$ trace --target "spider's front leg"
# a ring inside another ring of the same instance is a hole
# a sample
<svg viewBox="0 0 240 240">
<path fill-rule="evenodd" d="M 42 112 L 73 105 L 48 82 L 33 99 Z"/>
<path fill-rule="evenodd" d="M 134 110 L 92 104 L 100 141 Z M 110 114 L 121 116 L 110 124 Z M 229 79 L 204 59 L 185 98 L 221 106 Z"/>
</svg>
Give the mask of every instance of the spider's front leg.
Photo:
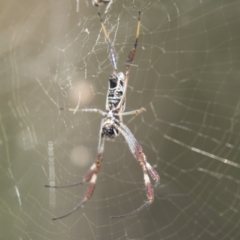
<svg viewBox="0 0 240 240">
<path fill-rule="evenodd" d="M 63 188 L 70 187 L 86 183 L 89 183 L 86 194 L 85 195 L 81 202 L 69 212 L 64 215 L 51 219 L 53 220 L 57 220 L 65 217 L 73 213 L 87 201 L 89 200 L 92 195 L 96 184 L 97 176 L 98 172 L 99 172 L 103 156 L 104 146 L 104 139 L 105 141 L 104 135 L 102 132 L 102 128 L 103 124 L 101 124 L 98 149 L 97 159 L 95 163 L 90 167 L 90 169 L 81 182 L 63 186 L 57 186 L 45 185 L 45 187 L 56 188 Z"/>
<path fill-rule="evenodd" d="M 155 181 L 155 186 L 159 184 L 160 178 L 160 177 L 156 171 L 149 163 L 147 160 L 147 158 L 143 151 L 142 147 L 141 146 L 135 138 L 129 129 L 126 125 L 119 121 L 115 121 L 120 125 L 120 127 L 117 126 L 127 142 L 131 151 L 136 159 L 140 164 L 142 167 L 142 163 L 144 167 L 145 166 L 152 179 Z"/>
<path fill-rule="evenodd" d="M 115 120 L 117 124 L 114 124 L 114 127 L 118 129 L 124 137 L 129 146 L 130 149 L 136 159 L 139 163 L 142 168 L 144 180 L 145 187 L 146 189 L 146 193 L 148 200 L 138 208 L 135 210 L 129 213 L 123 215 L 111 216 L 111 218 L 121 218 L 136 214 L 146 207 L 150 205 L 154 200 L 154 193 L 152 185 L 149 176 L 150 174 L 151 178 L 155 181 L 155 186 L 159 183 L 160 179 L 159 175 L 158 174 L 154 169 L 148 162 L 145 154 L 144 153 L 142 148 L 133 135 L 126 125 L 125 125 L 121 122 L 117 120 Z"/>
</svg>

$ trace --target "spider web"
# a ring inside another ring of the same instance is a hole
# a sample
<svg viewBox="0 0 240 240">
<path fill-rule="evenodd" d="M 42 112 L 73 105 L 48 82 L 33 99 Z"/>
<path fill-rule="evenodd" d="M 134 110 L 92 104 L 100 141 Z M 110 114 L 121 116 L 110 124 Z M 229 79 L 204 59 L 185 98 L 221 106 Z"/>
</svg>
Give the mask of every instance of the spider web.
<svg viewBox="0 0 240 240">
<path fill-rule="evenodd" d="M 126 110 L 130 111 L 143 106 L 148 111 L 135 117 L 125 117 L 124 121 L 142 146 L 150 162 L 161 176 L 161 185 L 155 188 L 155 202 L 136 216 L 123 219 L 109 219 L 110 215 L 121 215 L 136 209 L 146 200 L 142 171 L 121 135 L 113 142 L 107 141 L 105 145 L 104 158 L 94 194 L 90 201 L 69 217 L 53 222 L 52 217 L 64 215 L 80 202 L 86 191 L 86 185 L 65 189 L 48 189 L 43 186 L 50 183 L 64 185 L 80 181 L 91 165 L 95 161 L 101 117 L 96 114 L 60 112 L 58 107 L 96 107 L 104 110 L 109 75 L 112 70 L 103 33 L 100 26 L 97 10 L 89 0 L 28 1 L 4 1 L 0 2 L 1 16 L 1 40 L 0 139 L 1 156 L 0 167 L 0 238 L 6 240 L 49 239 L 148 239 L 174 240 L 197 239 L 239 239 L 240 215 L 240 156 L 239 141 L 240 87 L 239 83 L 240 71 L 239 22 L 240 2 L 236 0 L 173 0 L 127 1 L 113 0 L 109 5 L 99 8 L 118 55 L 118 69 L 124 72 L 126 58 L 135 40 L 138 10 L 142 10 L 140 35 L 136 56 L 132 65 L 128 89 Z"/>
</svg>

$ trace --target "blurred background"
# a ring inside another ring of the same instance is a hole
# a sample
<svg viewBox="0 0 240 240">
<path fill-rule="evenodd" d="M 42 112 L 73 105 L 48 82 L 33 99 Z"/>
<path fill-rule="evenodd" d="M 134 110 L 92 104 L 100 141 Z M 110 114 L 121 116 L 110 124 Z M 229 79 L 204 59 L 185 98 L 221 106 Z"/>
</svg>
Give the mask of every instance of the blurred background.
<svg viewBox="0 0 240 240">
<path fill-rule="evenodd" d="M 0 51 L 1 55 L 0 72 L 1 76 L 0 99 L 0 239 L 18 240 L 105 239 L 188 240 L 195 239 L 208 240 L 239 239 L 240 215 L 240 132 L 240 44 L 239 20 L 240 4 L 239 0 L 174 0 L 170 1 L 164 0 L 114 0 L 98 9 L 90 0 L 71 0 L 45 1 L 27 0 L 11 1 L 1 0 L 0 5 Z M 127 56 L 134 43 L 139 9 L 142 13 L 140 34 L 136 56 L 132 65 L 128 89 L 126 110 L 130 111 L 142 107 L 147 108 L 146 112 L 138 116 L 125 116 L 124 121 L 141 145 L 150 163 L 161 176 L 161 184 L 155 188 L 155 202 L 137 215 L 122 219 L 110 219 L 109 216 L 125 214 L 137 208 L 147 199 L 141 169 L 129 150 L 124 138 L 120 136 L 114 141 L 106 141 L 103 161 L 93 198 L 72 215 L 57 221 L 50 220 L 68 212 L 80 202 L 86 191 L 86 185 L 65 189 L 47 189 L 44 184 L 65 185 L 80 181 L 96 158 L 101 116 L 92 113 L 76 113 L 59 111 L 59 107 L 96 107 L 104 110 L 109 76 L 113 72 L 108 56 L 108 47 L 96 12 L 100 11 L 118 56 L 118 70 L 124 72 Z"/>
</svg>

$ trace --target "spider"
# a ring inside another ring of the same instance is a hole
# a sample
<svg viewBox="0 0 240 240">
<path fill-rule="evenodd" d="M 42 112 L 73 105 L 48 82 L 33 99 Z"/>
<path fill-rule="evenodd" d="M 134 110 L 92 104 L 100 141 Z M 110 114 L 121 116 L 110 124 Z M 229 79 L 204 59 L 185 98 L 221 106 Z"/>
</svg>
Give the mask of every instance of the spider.
<svg viewBox="0 0 240 240">
<path fill-rule="evenodd" d="M 159 182 L 160 178 L 158 174 L 148 162 L 142 148 L 126 125 L 122 122 L 122 117 L 128 115 L 136 115 L 145 111 L 145 108 L 141 108 L 137 110 L 126 112 L 125 113 L 126 93 L 130 70 L 130 66 L 134 58 L 136 51 L 140 29 L 140 18 L 141 12 L 139 12 L 138 20 L 135 43 L 127 58 L 125 74 L 121 72 L 117 72 L 117 57 L 112 43 L 110 39 L 100 14 L 98 13 L 102 29 L 104 33 L 107 44 L 108 42 L 109 52 L 109 57 L 113 68 L 113 72 L 109 78 L 109 84 L 106 102 L 106 112 L 99 109 L 91 108 L 80 109 L 64 108 L 60 109 L 74 112 L 78 111 L 83 112 L 88 112 L 97 113 L 103 116 L 100 127 L 99 140 L 96 161 L 92 165 L 87 173 L 80 182 L 65 186 L 56 186 L 46 185 L 46 187 L 57 188 L 61 188 L 70 187 L 86 183 L 89 183 L 85 196 L 79 204 L 69 212 L 62 216 L 54 218 L 52 219 L 55 220 L 63 218 L 71 214 L 84 204 L 85 202 L 89 200 L 93 193 L 96 183 L 98 173 L 102 162 L 104 149 L 104 144 L 105 138 L 116 138 L 121 133 L 124 137 L 128 145 L 131 152 L 142 168 L 147 197 L 147 201 L 133 211 L 122 215 L 110 216 L 110 218 L 120 218 L 129 216 L 137 213 L 152 203 L 154 199 L 154 191 L 149 176 L 155 181 L 155 187 Z"/>
</svg>

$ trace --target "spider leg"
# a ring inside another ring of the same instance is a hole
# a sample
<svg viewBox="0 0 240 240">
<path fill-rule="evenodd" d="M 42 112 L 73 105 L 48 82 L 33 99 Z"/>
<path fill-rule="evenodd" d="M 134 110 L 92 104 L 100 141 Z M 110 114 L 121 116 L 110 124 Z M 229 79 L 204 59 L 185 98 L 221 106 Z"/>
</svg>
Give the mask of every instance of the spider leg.
<svg viewBox="0 0 240 240">
<path fill-rule="evenodd" d="M 98 12 L 99 17 L 102 29 L 104 33 L 106 41 L 107 41 L 110 53 L 109 55 L 110 61 L 112 65 L 114 70 L 113 73 L 115 76 L 117 73 L 117 57 L 116 52 L 114 48 L 114 46 L 111 41 L 110 39 L 107 31 L 102 18 L 100 12 Z"/>
<path fill-rule="evenodd" d="M 85 176 L 88 176 L 89 177 L 88 182 L 90 182 L 90 184 L 85 195 L 85 196 L 82 201 L 69 212 L 61 216 L 53 218 L 52 220 L 56 220 L 61 219 L 67 216 L 68 216 L 74 212 L 84 204 L 82 203 L 84 203 L 89 200 L 89 199 L 92 195 L 94 190 L 97 178 L 97 171 L 99 171 L 99 170 L 96 166 L 95 170 L 90 170 L 88 174 Z M 93 166 L 98 164 L 98 159 L 94 165 L 93 163 Z"/>
<path fill-rule="evenodd" d="M 130 70 L 130 66 L 134 58 L 136 52 L 137 46 L 140 30 L 140 17 L 141 13 L 139 10 L 138 22 L 137 26 L 136 37 L 135 41 L 134 46 L 131 50 L 128 56 L 126 63 L 126 68 L 124 82 L 124 90 L 122 96 L 122 98 L 117 107 L 118 108 L 122 105 L 125 100 L 126 92 L 129 78 Z"/>
<path fill-rule="evenodd" d="M 93 164 L 91 168 L 95 167 L 95 170 L 91 169 L 85 177 L 86 181 L 82 183 L 89 182 L 90 182 L 90 184 L 85 195 L 85 196 L 82 201 L 69 212 L 61 216 L 53 218 L 52 220 L 56 220 L 61 219 L 67 216 L 68 216 L 74 212 L 84 204 L 82 203 L 84 203 L 89 200 L 89 199 L 92 195 L 94 190 L 97 178 L 97 173 L 99 170 L 100 169 L 96 167 L 97 165 L 98 163 L 99 165 L 98 158 L 96 162 L 96 163 Z M 99 166 L 100 168 L 100 165 Z"/>
<path fill-rule="evenodd" d="M 131 132 L 127 126 L 118 120 L 116 118 L 115 121 L 118 125 L 115 124 L 119 130 L 125 138 L 128 145 L 135 158 L 139 161 L 139 163 L 143 162 L 145 164 L 149 174 L 150 174 L 151 178 L 155 181 L 155 186 L 159 184 L 160 178 L 158 174 L 154 168 L 148 163 L 146 155 L 145 155 L 141 146 Z M 120 127 L 118 126 L 119 124 L 120 126 Z"/>
<path fill-rule="evenodd" d="M 96 183 L 97 179 L 97 175 L 100 169 L 101 164 L 103 156 L 104 147 L 104 143 L 105 139 L 104 135 L 101 131 L 102 131 L 103 122 L 102 120 L 100 131 L 97 159 L 95 163 L 90 167 L 90 169 L 83 179 L 83 181 L 78 183 L 76 183 L 66 186 L 62 186 L 62 187 L 67 187 L 75 186 L 80 184 L 89 183 L 89 185 L 87 189 L 87 191 L 82 201 L 75 207 L 69 212 L 61 216 L 53 218 L 52 220 L 56 220 L 61 219 L 67 216 L 68 216 L 74 212 L 79 208 L 87 201 L 90 199 L 93 193 Z M 48 187 L 62 188 L 61 187 L 61 186 L 53 186 L 45 185 Z"/>
<path fill-rule="evenodd" d="M 133 115 L 137 115 L 141 113 L 146 111 L 146 109 L 145 108 L 141 108 L 136 110 L 126 112 L 122 112 L 114 114 L 114 116 L 120 116 Z"/>
<path fill-rule="evenodd" d="M 131 50 L 128 56 L 126 64 L 126 76 L 129 75 L 130 66 L 131 62 L 135 59 L 134 58 L 136 52 L 138 40 L 139 35 L 140 31 L 140 17 L 141 13 L 139 10 L 138 22 L 136 34 L 136 39 L 134 45 L 134 46 Z"/>
<path fill-rule="evenodd" d="M 94 164 L 93 163 L 89 170 L 87 174 L 84 176 L 82 181 L 80 182 L 75 183 L 68 185 L 53 186 L 51 185 L 45 185 L 45 187 L 54 188 L 66 188 L 75 186 L 84 184 L 90 181 L 94 173 L 97 169 L 97 167 L 98 157 L 97 160 Z"/>
<path fill-rule="evenodd" d="M 71 108 L 65 108 L 61 107 L 60 110 L 68 111 L 76 113 L 77 112 L 90 112 L 97 113 L 103 116 L 106 116 L 106 112 L 103 111 L 99 109 L 93 108 L 75 108 L 77 109 Z"/>
<path fill-rule="evenodd" d="M 126 125 L 123 124 L 119 121 L 115 121 L 119 124 L 114 124 L 114 127 L 118 129 L 124 137 L 129 146 L 130 149 L 136 159 L 139 163 L 142 168 L 146 192 L 148 200 L 145 203 L 135 210 L 129 213 L 121 215 L 113 216 L 110 217 L 113 218 L 121 218 L 136 214 L 146 207 L 150 205 L 154 200 L 154 193 L 153 189 L 148 173 L 150 174 L 150 175 L 156 183 L 156 184 L 159 182 L 160 178 L 158 174 L 153 168 L 147 161 L 146 156 L 143 151 L 141 146 L 139 144 Z"/>
<path fill-rule="evenodd" d="M 138 208 L 135 210 L 126 214 L 113 216 L 110 216 L 110 218 L 122 218 L 133 215 L 137 214 L 139 212 L 146 207 L 147 207 L 151 204 L 153 200 L 152 201 L 148 201 L 146 202 Z"/>
<path fill-rule="evenodd" d="M 83 178 L 83 181 L 75 183 L 69 185 L 55 186 L 49 185 L 45 185 L 45 187 L 54 188 L 66 188 L 75 186 L 84 184 L 85 182 Z"/>
<path fill-rule="evenodd" d="M 72 112 L 74 113 L 79 112 L 90 112 L 97 113 L 103 116 L 106 116 L 106 112 L 102 111 L 101 109 L 93 108 L 75 108 L 77 109 L 73 108 L 64 108 L 63 107 L 59 108 L 60 110 Z"/>
</svg>

